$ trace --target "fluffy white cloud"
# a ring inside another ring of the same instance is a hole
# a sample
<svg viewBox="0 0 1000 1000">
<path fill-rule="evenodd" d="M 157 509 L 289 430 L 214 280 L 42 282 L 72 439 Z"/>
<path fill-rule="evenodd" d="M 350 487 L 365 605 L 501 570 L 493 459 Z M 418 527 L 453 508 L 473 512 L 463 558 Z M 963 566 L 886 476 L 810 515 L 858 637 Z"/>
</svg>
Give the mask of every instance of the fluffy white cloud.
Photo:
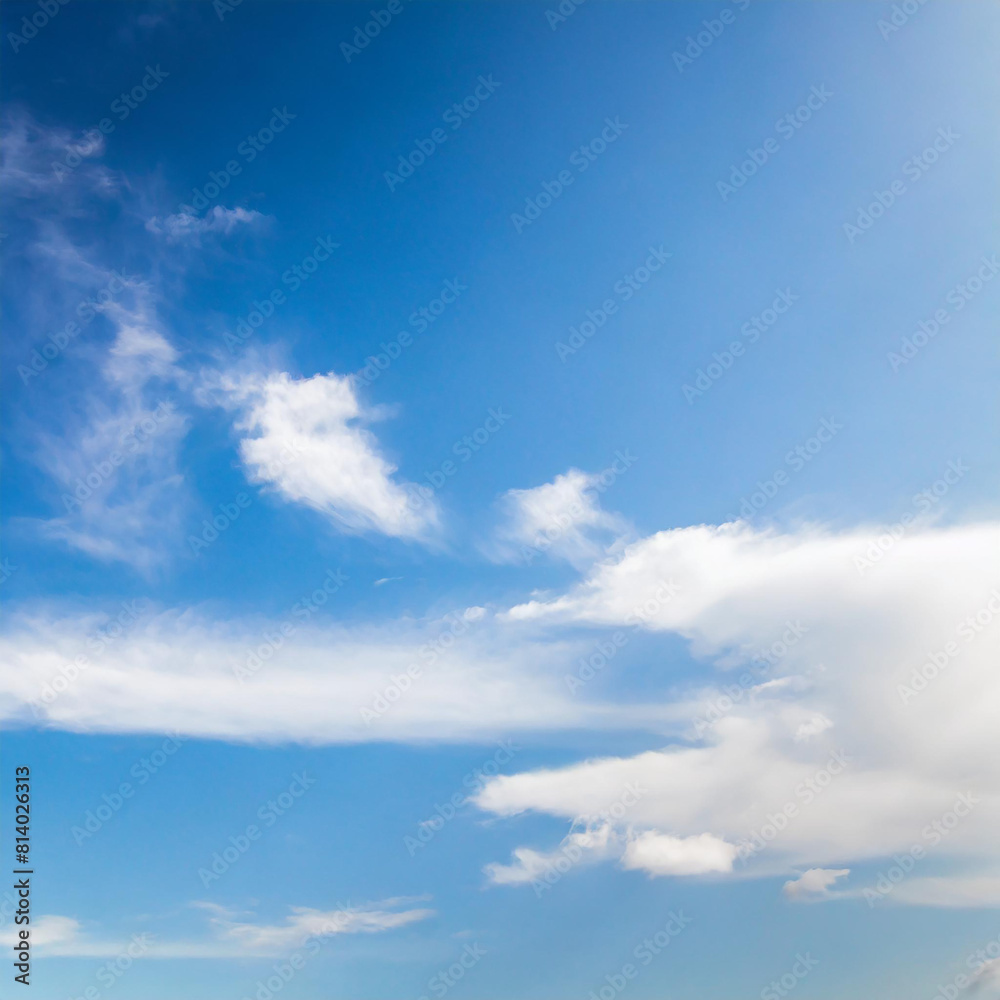
<svg viewBox="0 0 1000 1000">
<path fill-rule="evenodd" d="M 507 492 L 501 501 L 504 520 L 498 529 L 491 554 L 504 561 L 530 562 L 541 553 L 549 553 L 579 566 L 588 565 L 604 555 L 607 542 L 627 532 L 623 519 L 601 509 L 599 491 L 602 485 L 600 476 L 586 474 L 577 469 L 570 469 L 567 473 L 556 476 L 552 482 L 530 489 L 514 489 Z"/>
<path fill-rule="evenodd" d="M 622 859 L 623 868 L 641 870 L 653 875 L 692 875 L 713 872 L 731 872 L 736 855 L 736 847 L 719 838 L 706 833 L 680 838 L 652 831 L 645 831 L 629 841 Z"/>
<path fill-rule="evenodd" d="M 236 428 L 244 434 L 239 450 L 250 480 L 271 485 L 285 499 L 311 506 L 327 515 L 344 530 L 370 530 L 401 538 L 426 538 L 437 525 L 437 508 L 394 479 L 395 467 L 381 455 L 374 435 L 362 425 L 373 417 L 361 405 L 350 379 L 332 373 L 297 380 L 286 373 L 231 378 L 224 385 L 243 411 Z"/>
<path fill-rule="evenodd" d="M 714 692 L 700 691 L 700 743 L 494 779 L 477 798 L 481 808 L 505 816 L 528 809 L 575 821 L 633 781 L 649 789 L 627 816 L 633 828 L 680 839 L 709 834 L 736 848 L 735 872 L 765 874 L 887 856 L 920 843 L 939 864 L 959 859 L 970 865 L 992 866 L 1000 854 L 992 832 L 1000 818 L 1000 763 L 993 749 L 1000 698 L 1000 677 L 995 668 L 1000 637 L 1000 570 L 996 559 L 998 527 L 990 523 L 941 529 L 915 526 L 880 560 L 869 558 L 877 533 L 861 530 L 836 534 L 808 528 L 782 535 L 737 524 L 662 532 L 629 546 L 619 561 L 603 563 L 570 592 L 514 607 L 508 618 L 522 622 L 619 626 L 631 623 L 688 637 L 693 653 L 724 671 Z M 913 901 L 923 882 L 913 877 L 893 897 Z M 975 806 L 955 809 L 961 795 L 970 793 Z M 989 895 L 978 878 L 969 894 Z M 652 599 L 666 580 L 669 599 Z"/>
<path fill-rule="evenodd" d="M 194 245 L 199 245 L 202 237 L 210 234 L 229 235 L 239 226 L 252 226 L 261 224 L 266 217 L 255 210 L 248 210 L 241 207 L 229 208 L 216 205 L 202 217 L 185 211 L 162 218 L 153 217 L 146 224 L 146 228 L 151 232 L 165 237 L 169 243 L 188 242 Z"/>
<path fill-rule="evenodd" d="M 831 897 L 830 888 L 841 878 L 849 875 L 851 869 L 833 869 L 813 868 L 803 872 L 798 878 L 784 882 L 783 893 L 789 899 L 795 901 L 814 901 Z"/>
</svg>

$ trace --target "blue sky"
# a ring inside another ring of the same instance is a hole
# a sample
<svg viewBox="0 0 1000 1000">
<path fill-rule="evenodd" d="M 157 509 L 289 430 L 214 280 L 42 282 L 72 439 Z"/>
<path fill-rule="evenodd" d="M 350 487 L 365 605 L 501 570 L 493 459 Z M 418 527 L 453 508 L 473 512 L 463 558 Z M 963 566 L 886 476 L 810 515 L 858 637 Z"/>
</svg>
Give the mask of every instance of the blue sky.
<svg viewBox="0 0 1000 1000">
<path fill-rule="evenodd" d="M 927 996 L 950 985 L 972 998 L 1000 991 L 997 712 L 996 304 L 997 14 L 987 5 L 948 3 L 452 3 L 76 3 L 3 5 L 3 691 L 5 802 L 15 763 L 34 771 L 34 985 L 53 1000 L 216 998 L 656 998 Z"/>
</svg>

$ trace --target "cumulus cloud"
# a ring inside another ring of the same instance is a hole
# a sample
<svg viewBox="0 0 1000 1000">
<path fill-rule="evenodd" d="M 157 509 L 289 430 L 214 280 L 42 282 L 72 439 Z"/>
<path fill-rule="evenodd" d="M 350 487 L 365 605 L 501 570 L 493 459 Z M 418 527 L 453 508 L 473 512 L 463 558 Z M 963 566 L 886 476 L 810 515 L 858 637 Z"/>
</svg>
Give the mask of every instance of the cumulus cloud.
<svg viewBox="0 0 1000 1000">
<path fill-rule="evenodd" d="M 198 246 L 205 235 L 229 235 L 240 226 L 252 227 L 263 223 L 267 217 L 254 210 L 248 210 L 242 207 L 228 208 L 217 205 L 201 217 L 191 212 L 184 211 L 161 218 L 155 216 L 147 221 L 146 228 L 154 234 L 164 236 L 168 243 L 186 242 Z"/>
<path fill-rule="evenodd" d="M 408 485 L 393 478 L 397 468 L 381 455 L 376 437 L 363 425 L 375 416 L 361 405 L 350 378 L 332 373 L 299 379 L 282 372 L 262 376 L 231 377 L 225 386 L 233 400 L 242 408 L 236 427 L 242 434 L 240 452 L 249 480 L 269 485 L 286 500 L 314 507 L 345 531 L 372 531 L 395 537 L 412 539 L 427 538 L 438 523 L 437 507 L 408 490 Z"/>
<path fill-rule="evenodd" d="M 814 868 L 803 872 L 798 878 L 784 882 L 783 891 L 785 897 L 793 901 L 816 901 L 822 899 L 831 898 L 830 890 L 837 880 L 846 876 L 850 873 L 850 869 L 834 869 Z"/>
<path fill-rule="evenodd" d="M 643 870 L 652 875 L 694 875 L 715 872 L 731 872 L 736 855 L 736 846 L 708 833 L 680 838 L 652 831 L 645 831 L 629 841 L 622 859 L 623 868 Z"/>
<path fill-rule="evenodd" d="M 501 500 L 503 521 L 497 530 L 491 554 L 501 561 L 530 562 L 541 553 L 547 553 L 580 566 L 589 565 L 605 554 L 607 544 L 628 530 L 623 518 L 602 510 L 599 497 L 603 486 L 600 475 L 589 475 L 577 469 L 571 469 L 550 482 L 530 489 L 512 489 Z"/>
<path fill-rule="evenodd" d="M 860 572 L 855 558 L 869 549 L 875 533 L 861 529 L 836 534 L 809 527 L 785 534 L 734 524 L 664 531 L 629 546 L 618 561 L 601 563 L 566 594 L 537 598 L 508 612 L 511 621 L 617 627 L 631 623 L 652 632 L 673 632 L 688 638 L 694 655 L 721 673 L 714 696 L 706 699 L 713 707 L 696 744 L 584 762 L 552 771 L 506 775 L 492 780 L 476 799 L 484 810 L 505 816 L 529 809 L 573 821 L 632 780 L 649 789 L 627 817 L 633 827 L 681 838 L 710 834 L 736 847 L 736 874 L 774 874 L 850 860 L 875 859 L 921 844 L 941 857 L 987 867 L 999 859 L 991 830 L 1000 819 L 1000 764 L 991 748 L 1000 687 L 995 665 L 1000 638 L 996 524 L 980 524 L 937 529 L 915 526 L 876 567 Z M 911 877 L 893 893 L 901 902 L 936 896 L 942 905 L 962 893 Z M 978 802 L 945 837 L 934 827 L 967 792 Z M 978 879 L 965 890 L 965 899 L 989 898 L 988 886 Z M 649 600 L 666 579 L 674 587 L 670 600 Z"/>
</svg>

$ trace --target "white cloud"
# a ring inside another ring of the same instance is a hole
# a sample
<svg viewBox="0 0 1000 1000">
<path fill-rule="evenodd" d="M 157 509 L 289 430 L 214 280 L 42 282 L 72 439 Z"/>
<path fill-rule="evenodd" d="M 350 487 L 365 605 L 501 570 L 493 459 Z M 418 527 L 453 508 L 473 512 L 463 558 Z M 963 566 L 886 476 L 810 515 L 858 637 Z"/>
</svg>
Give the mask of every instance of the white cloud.
<svg viewBox="0 0 1000 1000">
<path fill-rule="evenodd" d="M 0 186 L 11 199 L 12 236 L 21 251 L 13 255 L 19 273 L 7 283 L 17 291 L 20 341 L 16 369 L 23 383 L 15 441 L 48 476 L 54 515 L 29 521 L 45 538 L 68 545 L 97 560 L 125 562 L 147 573 L 170 557 L 171 545 L 180 543 L 180 526 L 187 499 L 177 455 L 187 427 L 177 388 L 183 378 L 178 351 L 171 344 L 150 283 L 113 269 L 105 262 L 130 259 L 122 247 L 133 247 L 132 191 L 101 164 L 105 142 L 100 132 L 81 137 L 36 123 L 27 113 L 17 112 L 4 118 Z M 104 244 L 93 234 L 109 232 L 106 227 L 86 224 L 107 216 L 107 201 L 117 201 L 116 222 Z"/>
<path fill-rule="evenodd" d="M 240 442 L 240 453 L 250 481 L 272 485 L 284 499 L 314 507 L 347 531 L 373 531 L 400 538 L 427 538 L 437 524 L 437 507 L 406 490 L 408 485 L 394 480 L 395 467 L 381 455 L 375 436 L 362 425 L 373 417 L 358 400 L 350 379 L 331 373 L 298 380 L 283 372 L 262 376 L 232 377 L 224 384 L 243 411 L 236 428 L 245 435 Z"/>
<path fill-rule="evenodd" d="M 911 876 L 894 885 L 890 899 L 914 905 L 955 908 L 1000 908 L 1000 876 L 989 874 L 979 874 L 964 876 Z"/>
<path fill-rule="evenodd" d="M 54 915 L 42 915 L 32 920 L 31 933 L 32 946 L 43 947 L 56 946 L 76 941 L 80 935 L 80 924 L 76 919 Z M 11 924 L 10 929 L 0 929 L 0 944 L 10 947 L 18 938 L 19 928 Z"/>
<path fill-rule="evenodd" d="M 570 832 L 553 851 L 542 852 L 526 847 L 515 848 L 512 852 L 513 861 L 509 864 L 489 863 L 483 868 L 490 883 L 496 885 L 522 885 L 561 875 L 575 865 L 592 863 L 614 856 L 620 852 L 612 826 L 608 822 Z"/>
<path fill-rule="evenodd" d="M 249 916 L 212 903 L 194 903 L 194 907 L 209 914 L 209 932 L 194 939 L 165 939 L 146 930 L 124 940 L 94 936 L 75 917 L 44 915 L 33 919 L 31 944 L 38 957 L 126 957 L 134 959 L 197 958 L 219 959 L 282 956 L 302 946 L 311 939 L 319 941 L 341 935 L 371 934 L 391 931 L 429 918 L 436 911 L 411 905 L 426 898 L 399 897 L 368 904 L 342 906 L 328 911 L 293 906 L 282 923 L 268 924 L 238 918 Z M 9 946 L 14 943 L 17 927 L 0 930 L 0 945 Z"/>
<path fill-rule="evenodd" d="M 398 909 L 413 902 L 410 898 L 398 898 L 357 907 L 345 907 L 327 911 L 304 907 L 291 907 L 291 913 L 282 923 L 269 925 L 237 920 L 233 914 L 218 907 L 211 907 L 215 915 L 210 918 L 220 940 L 235 943 L 242 953 L 261 955 L 284 954 L 303 945 L 310 938 L 322 938 L 345 934 L 378 933 L 395 929 L 426 919 L 434 914 L 433 910 L 425 908 Z"/>
<path fill-rule="evenodd" d="M 438 649 L 446 620 L 388 622 L 350 629 L 300 625 L 243 684 L 232 673 L 262 646 L 274 623 L 211 622 L 188 610 L 153 615 L 94 659 L 60 695 L 41 707 L 46 725 L 79 731 L 164 731 L 228 739 L 294 739 L 310 742 L 487 738 L 517 732 L 620 726 L 659 734 L 659 749 L 493 778 L 473 801 L 499 818 L 530 810 L 565 820 L 570 834 L 597 829 L 597 818 L 632 784 L 645 790 L 624 815 L 609 820 L 607 857 L 656 873 L 697 857 L 718 872 L 735 849 L 732 876 L 784 874 L 817 868 L 837 870 L 923 845 L 935 865 L 961 862 L 970 881 L 937 882 L 917 872 L 894 889 L 894 901 L 986 906 L 1000 897 L 987 873 L 1000 867 L 1000 762 L 995 755 L 995 720 L 1000 707 L 1000 585 L 996 563 L 997 525 L 981 524 L 935 529 L 913 527 L 878 567 L 860 576 L 853 558 L 869 546 L 876 532 L 754 531 L 745 526 L 699 527 L 660 533 L 629 546 L 617 562 L 600 564 L 575 588 L 496 615 L 473 608 L 456 640 Z M 686 636 L 706 673 L 683 680 L 665 660 L 659 675 L 672 700 L 614 701 L 614 684 L 569 694 L 563 675 L 594 642 L 593 628 L 626 625 Z M 10 667 L 0 679 L 0 709 L 7 718 L 22 717 L 86 644 L 93 622 L 38 613 L 8 621 L 0 652 Z M 493 877 L 515 883 L 552 857 L 552 852 L 521 844 L 512 864 L 491 867 Z M 977 801 L 936 840 L 933 832 L 966 791 Z M 706 703 L 719 707 L 695 741 L 682 741 Z M 751 671 L 747 663 L 763 650 L 771 657 L 770 669 Z M 674 581 L 667 598 L 651 600 L 664 581 Z M 359 712 L 385 702 L 366 723 Z"/>
<path fill-rule="evenodd" d="M 987 995 L 994 997 L 1000 995 L 1000 959 L 991 959 L 983 962 L 973 973 L 969 988 L 972 995 L 981 996 Z"/>
<path fill-rule="evenodd" d="M 39 198 L 66 206 L 78 201 L 81 196 L 93 194 L 114 195 L 120 186 L 111 172 L 99 162 L 105 151 L 105 136 L 97 130 L 82 134 L 40 124 L 21 108 L 5 114 L 0 132 L 0 190 L 5 195 L 29 199 Z"/>
<path fill-rule="evenodd" d="M 708 833 L 680 838 L 652 831 L 645 831 L 628 842 L 622 861 L 623 868 L 643 870 L 652 875 L 694 875 L 715 872 L 731 872 L 736 855 L 735 846 Z"/>
<path fill-rule="evenodd" d="M 807 720 L 803 722 L 796 728 L 794 738 L 797 740 L 805 740 L 822 733 L 833 726 L 832 721 L 819 713 L 811 714 Z"/>
<path fill-rule="evenodd" d="M 541 553 L 549 553 L 579 566 L 589 565 L 605 554 L 607 544 L 628 530 L 622 518 L 601 509 L 599 496 L 600 476 L 586 474 L 577 469 L 570 469 L 567 473 L 556 476 L 552 482 L 530 489 L 514 489 L 507 492 L 500 502 L 505 519 L 498 529 L 491 554 L 503 561 L 531 561 Z"/>
<path fill-rule="evenodd" d="M 589 643 L 535 639 L 497 621 L 480 607 L 427 620 L 388 621 L 350 628 L 305 622 L 289 614 L 287 621 L 209 621 L 193 609 L 140 614 L 114 642 L 100 642 L 107 624 L 94 614 L 60 615 L 42 609 L 5 616 L 5 632 L 0 635 L 0 660 L 11 668 L 0 672 L 0 718 L 40 719 L 48 727 L 88 732 L 178 732 L 192 736 L 239 740 L 297 740 L 309 743 L 500 738 L 515 731 L 659 726 L 664 710 L 654 703 L 604 703 L 571 696 L 562 676 Z M 80 670 L 66 668 L 82 654 L 89 662 Z M 279 625 L 293 627 L 282 636 Z"/>
<path fill-rule="evenodd" d="M 703 728 L 701 744 L 584 762 L 553 771 L 506 775 L 492 780 L 476 799 L 484 810 L 503 816 L 529 809 L 573 822 L 632 780 L 650 789 L 629 814 L 630 825 L 680 839 L 709 833 L 742 850 L 733 869 L 738 874 L 767 874 L 889 856 L 919 843 L 939 857 L 982 867 L 1000 861 L 994 830 L 1000 819 L 1000 763 L 994 751 L 996 714 L 1000 707 L 1000 677 L 995 668 L 1000 640 L 1000 576 L 996 559 L 998 526 L 983 524 L 940 529 L 914 526 L 884 561 L 861 575 L 854 560 L 872 544 L 876 531 L 859 530 L 835 534 L 808 527 L 785 535 L 737 524 L 664 531 L 628 547 L 619 561 L 602 563 L 566 594 L 539 598 L 511 609 L 509 620 L 547 624 L 634 625 L 685 636 L 696 656 L 724 670 L 711 699 L 700 686 L 699 701 L 721 706 Z M 968 790 L 980 801 L 946 838 L 935 837 L 932 826 Z M 914 902 L 918 889 L 930 898 L 930 884 L 912 878 L 893 897 Z M 771 669 L 746 675 L 751 657 L 769 656 Z M 669 600 L 651 600 L 663 580 L 673 583 Z M 786 682 L 757 697 L 762 678 Z M 987 892 L 980 882 L 968 892 Z"/>
<path fill-rule="evenodd" d="M 100 381 L 82 402 L 83 416 L 59 434 L 38 431 L 42 447 L 33 456 L 58 488 L 60 514 L 40 523 L 44 536 L 65 543 L 98 560 L 124 562 L 146 572 L 168 559 L 181 541 L 182 517 L 189 505 L 184 479 L 178 468 L 179 449 L 189 424 L 177 401 L 176 382 L 184 377 L 176 365 L 179 356 L 161 329 L 149 292 L 141 283 L 125 282 L 126 302 L 112 301 L 97 307 L 115 327 L 115 338 L 106 355 Z"/>
<path fill-rule="evenodd" d="M 251 227 L 260 224 L 267 218 L 255 210 L 248 210 L 241 207 L 229 208 L 217 205 L 202 217 L 185 211 L 162 218 L 153 217 L 145 224 L 148 230 L 157 235 L 163 235 L 169 243 L 188 242 L 199 246 L 202 237 L 210 234 L 229 235 L 240 225 Z"/>
<path fill-rule="evenodd" d="M 786 897 L 793 901 L 816 901 L 822 899 L 831 898 L 830 888 L 835 884 L 838 879 L 845 877 L 850 873 L 850 869 L 835 869 L 813 868 L 804 872 L 795 879 L 784 883 L 783 892 Z"/>
</svg>

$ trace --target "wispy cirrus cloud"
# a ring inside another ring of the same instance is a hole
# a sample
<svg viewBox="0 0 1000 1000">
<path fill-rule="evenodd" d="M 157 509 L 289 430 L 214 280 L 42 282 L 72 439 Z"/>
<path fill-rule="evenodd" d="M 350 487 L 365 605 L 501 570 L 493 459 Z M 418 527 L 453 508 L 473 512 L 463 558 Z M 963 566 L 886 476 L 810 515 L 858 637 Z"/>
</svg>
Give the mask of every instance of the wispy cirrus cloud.
<svg viewBox="0 0 1000 1000">
<path fill-rule="evenodd" d="M 268 219 L 262 213 L 240 207 L 228 208 L 216 204 L 204 216 L 198 216 L 192 212 L 182 211 L 162 218 L 155 216 L 147 221 L 146 227 L 150 232 L 163 237 L 170 243 L 187 243 L 199 247 L 202 239 L 209 235 L 229 235 L 241 227 L 253 228 L 261 225 Z"/>
<path fill-rule="evenodd" d="M 393 931 L 433 917 L 435 910 L 412 905 L 429 897 L 397 897 L 377 902 L 354 905 L 346 904 L 330 910 L 293 906 L 283 921 L 273 924 L 252 920 L 253 914 L 210 903 L 195 902 L 192 907 L 208 916 L 208 928 L 189 938 L 167 938 L 148 929 L 154 924 L 147 918 L 142 921 L 142 931 L 126 939 L 109 937 L 74 917 L 44 914 L 32 920 L 32 943 L 39 957 L 68 957 L 101 958 L 127 955 L 131 959 L 201 958 L 221 959 L 283 956 L 309 943 L 318 944 L 341 935 L 376 934 Z M 0 931 L 0 944 L 13 945 L 17 934 L 17 927 Z"/>
</svg>

